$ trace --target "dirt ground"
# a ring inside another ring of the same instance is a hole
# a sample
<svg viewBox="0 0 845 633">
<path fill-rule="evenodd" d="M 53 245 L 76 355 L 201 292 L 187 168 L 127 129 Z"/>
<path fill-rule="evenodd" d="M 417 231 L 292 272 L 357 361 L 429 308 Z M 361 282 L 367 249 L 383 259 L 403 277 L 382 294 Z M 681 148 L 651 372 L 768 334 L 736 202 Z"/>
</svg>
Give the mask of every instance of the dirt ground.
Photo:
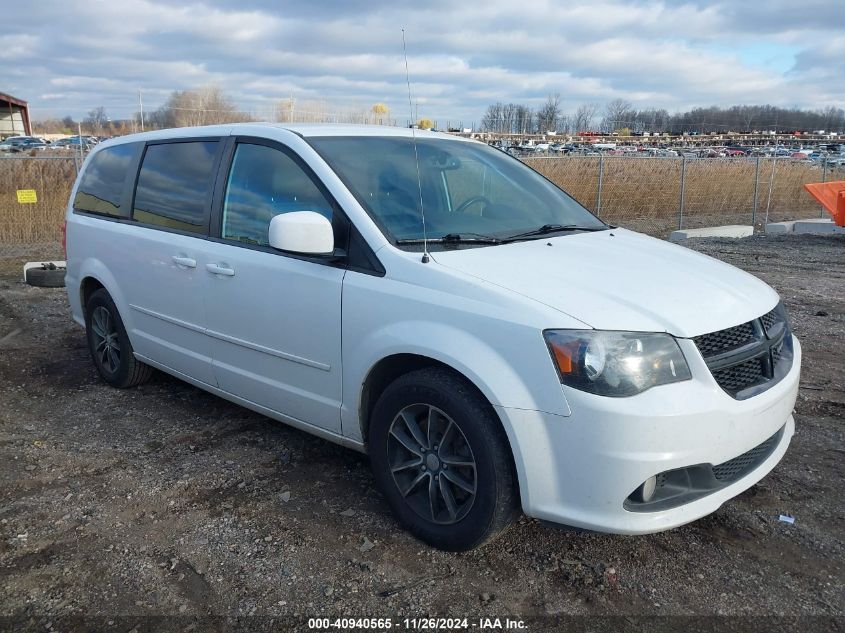
<svg viewBox="0 0 845 633">
<path fill-rule="evenodd" d="M 690 246 L 752 272 L 776 288 L 783 298 L 805 355 L 796 412 L 797 433 L 783 462 L 762 481 L 709 517 L 659 535 L 632 537 L 566 531 L 524 518 L 491 545 L 471 553 L 453 554 L 433 550 L 402 532 L 373 486 L 367 458 L 264 418 L 160 373 L 141 388 L 119 392 L 100 381 L 88 356 L 82 329 L 71 321 L 64 291 L 28 287 L 7 274 L 0 283 L 0 628 L 74 629 L 72 615 L 80 631 L 96 622 L 108 630 L 141 630 L 155 616 L 182 616 L 165 620 L 185 630 L 202 630 L 225 621 L 197 619 L 216 615 L 241 623 L 268 623 L 278 630 L 307 630 L 303 617 L 328 616 L 415 618 L 426 616 L 525 618 L 529 630 L 556 630 L 567 616 L 616 615 L 631 623 L 641 616 L 751 616 L 744 622 L 759 622 L 760 616 L 808 616 L 799 630 L 842 626 L 845 618 L 845 335 L 845 237 L 756 237 L 739 240 L 700 240 Z M 781 514 L 795 516 L 794 525 L 778 521 Z M 765 630 L 785 630 L 775 620 Z"/>
</svg>

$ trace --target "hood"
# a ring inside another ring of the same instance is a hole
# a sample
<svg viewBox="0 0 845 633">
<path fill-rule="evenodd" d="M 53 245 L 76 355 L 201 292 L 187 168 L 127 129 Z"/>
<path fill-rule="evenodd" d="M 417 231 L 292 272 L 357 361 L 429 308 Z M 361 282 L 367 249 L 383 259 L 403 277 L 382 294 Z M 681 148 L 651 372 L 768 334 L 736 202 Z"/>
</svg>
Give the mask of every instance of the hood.
<svg viewBox="0 0 845 633">
<path fill-rule="evenodd" d="M 730 265 L 680 246 L 621 229 L 607 231 L 571 234 L 498 246 L 435 252 L 430 255 L 438 263 L 545 304 L 596 329 L 659 332 L 663 331 L 686 338 L 727 328 L 759 317 L 777 305 L 778 294 L 761 280 Z"/>
</svg>

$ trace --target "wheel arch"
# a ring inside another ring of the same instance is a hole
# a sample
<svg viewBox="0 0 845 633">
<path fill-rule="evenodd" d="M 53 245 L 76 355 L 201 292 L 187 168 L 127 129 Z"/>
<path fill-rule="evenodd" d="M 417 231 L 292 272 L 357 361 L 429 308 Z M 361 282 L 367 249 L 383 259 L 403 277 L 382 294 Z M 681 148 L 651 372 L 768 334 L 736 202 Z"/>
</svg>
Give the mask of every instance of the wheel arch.
<svg viewBox="0 0 845 633">
<path fill-rule="evenodd" d="M 95 277 L 91 276 L 86 276 L 81 281 L 79 287 L 79 295 L 82 309 L 83 319 L 87 318 L 87 303 L 93 293 L 102 288 L 104 288 L 103 284 Z"/>
<path fill-rule="evenodd" d="M 358 418 L 364 443 L 368 441 L 369 423 L 372 411 L 378 399 L 388 385 L 401 376 L 414 371 L 430 367 L 441 367 L 452 371 L 459 375 L 471 385 L 483 396 L 481 390 L 467 377 L 445 363 L 431 357 L 413 353 L 395 353 L 381 359 L 372 366 L 363 382 L 359 396 Z"/>
<path fill-rule="evenodd" d="M 424 368 L 440 368 L 450 372 L 459 378 L 477 394 L 487 405 L 492 418 L 497 421 L 503 433 L 504 439 L 507 444 L 512 472 L 516 482 L 517 503 L 521 506 L 522 486 L 524 479 L 524 471 L 518 465 L 517 457 L 514 451 L 514 439 L 512 431 L 500 414 L 498 409 L 480 386 L 463 372 L 444 361 L 418 353 L 394 353 L 381 359 L 371 367 L 362 385 L 359 406 L 359 420 L 363 440 L 367 446 L 371 414 L 380 396 L 389 385 L 401 376 Z"/>
<path fill-rule="evenodd" d="M 93 293 L 102 288 L 108 292 L 118 311 L 131 342 L 132 334 L 132 316 L 130 312 L 130 307 L 117 281 L 110 271 L 100 260 L 93 258 L 88 258 L 81 265 L 79 271 L 79 283 L 78 290 L 83 322 L 87 316 L 87 301 Z"/>
</svg>

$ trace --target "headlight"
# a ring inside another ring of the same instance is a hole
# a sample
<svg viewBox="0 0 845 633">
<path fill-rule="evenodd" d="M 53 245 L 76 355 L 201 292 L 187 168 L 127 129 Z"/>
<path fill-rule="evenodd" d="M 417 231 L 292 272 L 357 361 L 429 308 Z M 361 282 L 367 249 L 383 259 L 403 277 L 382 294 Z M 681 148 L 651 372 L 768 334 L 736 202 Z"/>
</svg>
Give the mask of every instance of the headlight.
<svg viewBox="0 0 845 633">
<path fill-rule="evenodd" d="M 691 379 L 691 373 L 676 340 L 668 334 L 637 333 L 602 331 L 547 330 L 544 335 L 562 383 L 568 386 L 595 394 L 613 397 L 633 396 L 655 386 Z"/>
</svg>

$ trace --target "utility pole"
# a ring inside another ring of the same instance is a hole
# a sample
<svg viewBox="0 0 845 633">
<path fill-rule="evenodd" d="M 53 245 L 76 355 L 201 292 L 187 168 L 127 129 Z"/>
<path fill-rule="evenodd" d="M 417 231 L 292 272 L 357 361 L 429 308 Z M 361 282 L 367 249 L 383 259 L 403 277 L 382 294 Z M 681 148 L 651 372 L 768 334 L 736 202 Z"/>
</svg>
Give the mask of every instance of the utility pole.
<svg viewBox="0 0 845 633">
<path fill-rule="evenodd" d="M 81 121 L 78 124 L 78 132 L 79 148 L 80 166 L 84 160 L 81 129 Z"/>
<path fill-rule="evenodd" d="M 144 130 L 144 116 L 142 96 L 142 92 L 139 88 L 139 95 L 140 117 L 140 122 L 141 132 L 145 131 Z"/>
</svg>

